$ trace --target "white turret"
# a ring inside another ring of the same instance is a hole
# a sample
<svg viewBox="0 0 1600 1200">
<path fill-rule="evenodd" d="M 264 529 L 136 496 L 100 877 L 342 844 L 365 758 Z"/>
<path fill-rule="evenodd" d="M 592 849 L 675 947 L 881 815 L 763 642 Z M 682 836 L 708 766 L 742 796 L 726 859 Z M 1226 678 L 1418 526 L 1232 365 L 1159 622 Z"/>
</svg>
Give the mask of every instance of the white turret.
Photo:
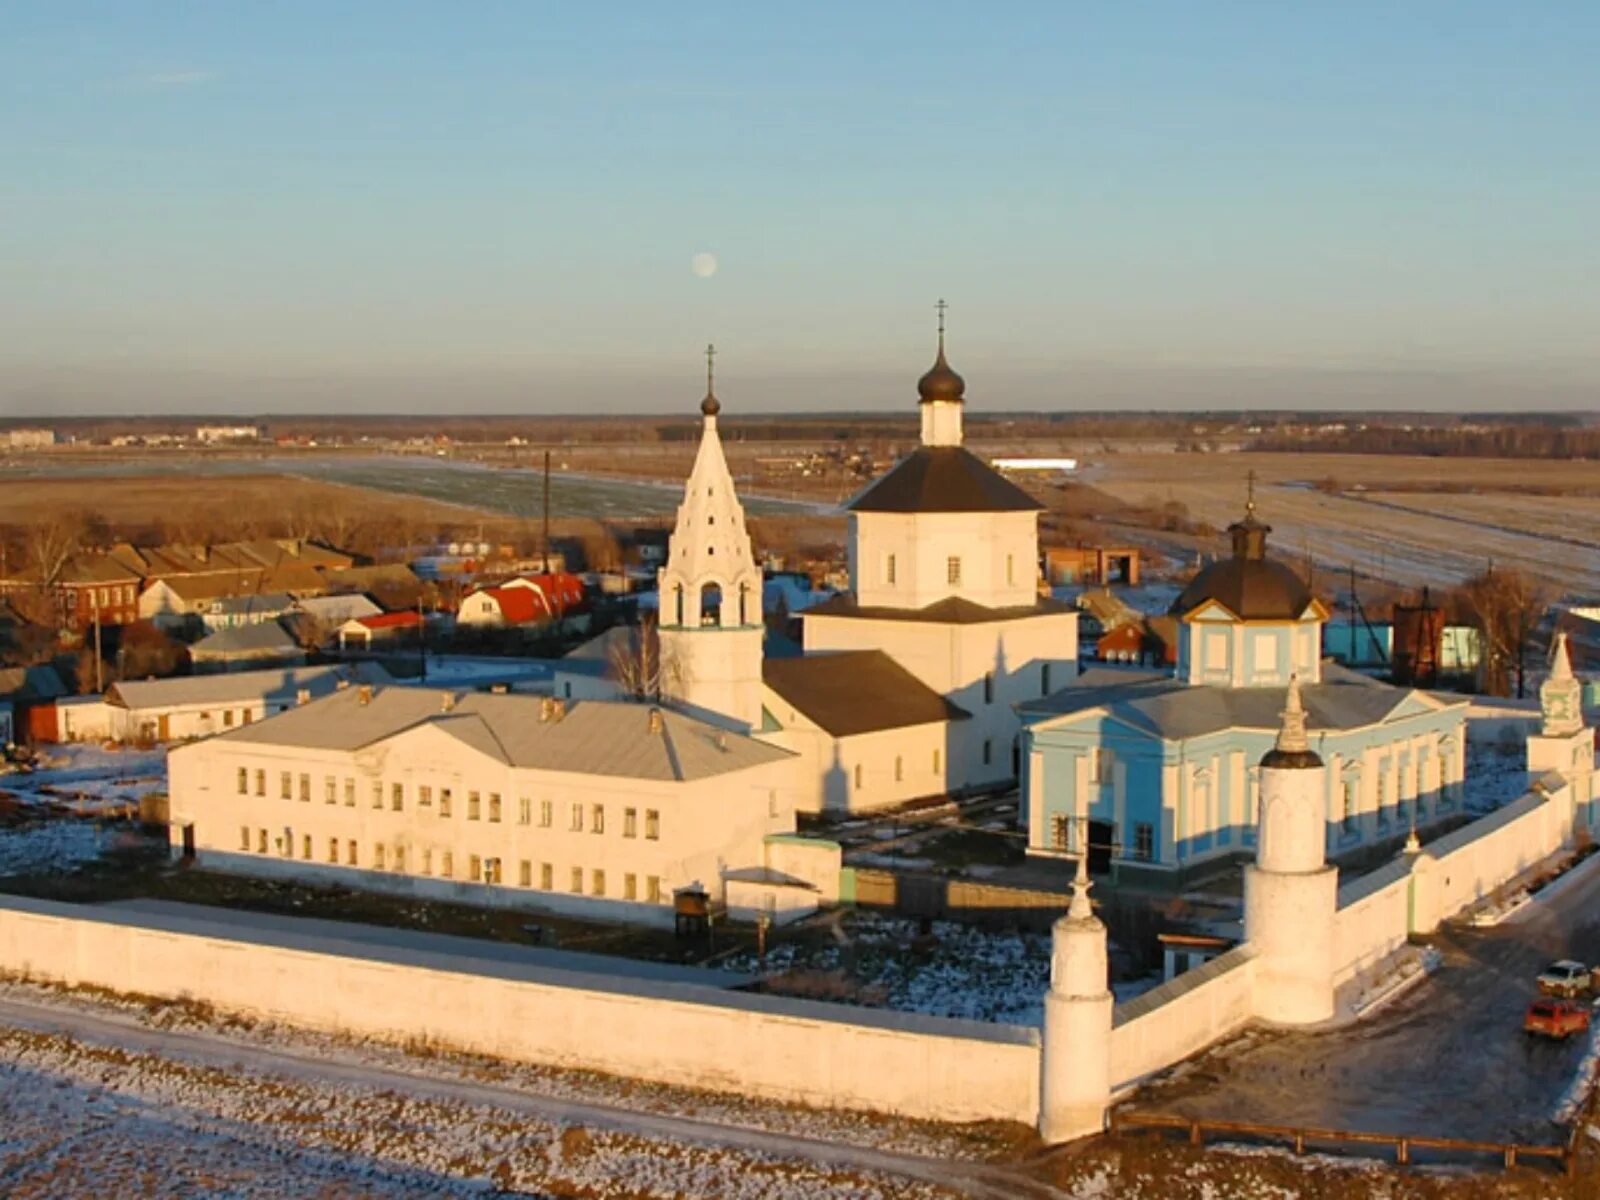
<svg viewBox="0 0 1600 1200">
<path fill-rule="evenodd" d="M 1106 927 L 1092 912 L 1085 856 L 1080 856 L 1073 894 L 1067 914 L 1056 921 L 1052 930 L 1051 984 L 1045 998 L 1041 1060 L 1040 1135 L 1049 1144 L 1102 1133 L 1111 1098 L 1110 1049 L 1114 1002 L 1109 983 Z"/>
<path fill-rule="evenodd" d="M 1290 677 L 1277 744 L 1261 760 L 1257 862 L 1245 868 L 1245 937 L 1257 955 L 1255 1013 L 1266 1020 L 1283 1024 L 1312 1024 L 1333 1016 L 1333 924 L 1337 906 L 1337 871 L 1325 863 L 1325 766 L 1310 746 L 1298 678 Z"/>
<path fill-rule="evenodd" d="M 742 728 L 758 727 L 761 719 L 762 581 L 717 430 L 720 403 L 714 394 L 711 366 L 715 350 L 708 346 L 707 394 L 701 405 L 704 429 L 670 542 L 668 562 L 659 574 L 662 693 L 697 715 Z"/>
<path fill-rule="evenodd" d="M 1574 781 L 1587 778 L 1594 770 L 1594 730 L 1585 726 L 1583 721 L 1581 685 L 1573 672 L 1565 632 L 1558 632 L 1553 645 L 1549 676 L 1540 688 L 1542 720 L 1539 733 L 1529 737 L 1526 750 L 1528 770 L 1533 777 L 1555 770 Z"/>
</svg>

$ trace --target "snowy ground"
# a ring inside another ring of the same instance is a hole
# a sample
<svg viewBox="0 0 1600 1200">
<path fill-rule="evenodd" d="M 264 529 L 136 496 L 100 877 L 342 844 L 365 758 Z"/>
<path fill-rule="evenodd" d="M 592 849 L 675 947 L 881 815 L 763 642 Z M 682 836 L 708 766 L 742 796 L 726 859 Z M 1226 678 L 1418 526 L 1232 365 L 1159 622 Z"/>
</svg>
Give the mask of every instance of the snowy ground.
<svg viewBox="0 0 1600 1200">
<path fill-rule="evenodd" d="M 66 805 L 87 812 L 136 804 L 143 795 L 166 788 L 165 750 L 108 749 L 94 744 L 68 744 L 50 747 L 41 755 L 37 770 L 0 775 L 0 792 L 24 804 Z"/>
<path fill-rule="evenodd" d="M 1050 934 L 1025 931 L 993 931 L 957 922 L 933 921 L 931 938 L 919 945 L 919 922 L 862 911 L 842 914 L 836 925 L 847 941 L 784 943 L 767 953 L 767 974 L 776 976 L 774 990 L 864 1003 L 900 1011 L 1018 1025 L 1039 1025 L 1042 1021 L 1042 1001 L 1049 982 Z M 1160 981 L 1154 978 L 1115 985 L 1119 1000 L 1128 999 Z M 755 955 L 741 955 L 724 963 L 730 969 L 754 972 L 759 968 Z"/>
<path fill-rule="evenodd" d="M 1465 806 L 1469 813 L 1479 815 L 1490 812 L 1518 798 L 1527 791 L 1526 750 L 1520 739 L 1515 745 L 1492 743 L 1480 744 L 1469 739 L 1467 743 L 1464 784 Z"/>
</svg>

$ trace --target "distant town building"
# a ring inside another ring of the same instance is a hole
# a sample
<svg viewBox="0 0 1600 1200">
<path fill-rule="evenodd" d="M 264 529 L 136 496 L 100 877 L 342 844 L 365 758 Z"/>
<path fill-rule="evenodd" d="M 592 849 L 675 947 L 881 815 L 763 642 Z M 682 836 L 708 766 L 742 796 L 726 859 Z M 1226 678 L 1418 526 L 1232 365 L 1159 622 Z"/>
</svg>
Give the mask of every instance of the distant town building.
<svg viewBox="0 0 1600 1200">
<path fill-rule="evenodd" d="M 1119 584 L 1138 587 L 1141 577 L 1141 556 L 1138 548 L 1130 546 L 1078 546 L 1074 547 L 1050 547 L 1045 550 L 1045 576 L 1051 585 L 1104 585 Z"/>
<path fill-rule="evenodd" d="M 20 428 L 7 431 L 5 435 L 5 444 L 14 450 L 27 450 L 45 448 L 55 445 L 58 440 L 55 431 L 45 428 Z"/>
<path fill-rule="evenodd" d="M 207 425 L 196 427 L 195 439 L 204 444 L 216 444 L 234 442 L 252 442 L 260 440 L 264 435 L 263 429 L 256 425 Z"/>
</svg>

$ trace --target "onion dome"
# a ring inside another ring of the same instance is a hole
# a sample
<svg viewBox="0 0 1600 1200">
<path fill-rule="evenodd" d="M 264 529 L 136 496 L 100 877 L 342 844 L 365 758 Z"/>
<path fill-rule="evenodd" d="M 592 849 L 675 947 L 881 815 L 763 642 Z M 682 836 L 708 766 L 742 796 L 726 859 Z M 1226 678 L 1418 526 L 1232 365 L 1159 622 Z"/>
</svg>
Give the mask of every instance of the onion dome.
<svg viewBox="0 0 1600 1200">
<path fill-rule="evenodd" d="M 1232 546 L 1232 557 L 1214 563 L 1202 570 L 1185 588 L 1168 610 L 1172 615 L 1182 617 L 1209 601 L 1216 601 L 1240 620 L 1297 620 L 1315 600 L 1309 587 L 1293 569 L 1281 562 L 1266 557 L 1266 540 L 1272 528 L 1257 517 L 1254 495 L 1255 478 L 1251 472 L 1245 518 L 1227 527 Z"/>
<path fill-rule="evenodd" d="M 935 364 L 919 379 L 917 387 L 921 403 L 963 403 L 965 383 L 963 378 L 949 366 L 946 360 L 942 337 Z"/>
</svg>

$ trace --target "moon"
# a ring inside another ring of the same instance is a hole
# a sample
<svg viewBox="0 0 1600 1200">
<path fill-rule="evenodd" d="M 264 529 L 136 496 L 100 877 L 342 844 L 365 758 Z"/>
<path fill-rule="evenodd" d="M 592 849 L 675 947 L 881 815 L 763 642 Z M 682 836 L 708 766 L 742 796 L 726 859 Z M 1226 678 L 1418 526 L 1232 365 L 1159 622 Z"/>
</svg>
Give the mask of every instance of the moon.
<svg viewBox="0 0 1600 1200">
<path fill-rule="evenodd" d="M 702 252 L 694 255 L 691 260 L 691 269 L 694 275 L 700 278 L 709 278 L 715 274 L 718 268 L 718 263 L 715 255 L 709 252 Z"/>
</svg>

